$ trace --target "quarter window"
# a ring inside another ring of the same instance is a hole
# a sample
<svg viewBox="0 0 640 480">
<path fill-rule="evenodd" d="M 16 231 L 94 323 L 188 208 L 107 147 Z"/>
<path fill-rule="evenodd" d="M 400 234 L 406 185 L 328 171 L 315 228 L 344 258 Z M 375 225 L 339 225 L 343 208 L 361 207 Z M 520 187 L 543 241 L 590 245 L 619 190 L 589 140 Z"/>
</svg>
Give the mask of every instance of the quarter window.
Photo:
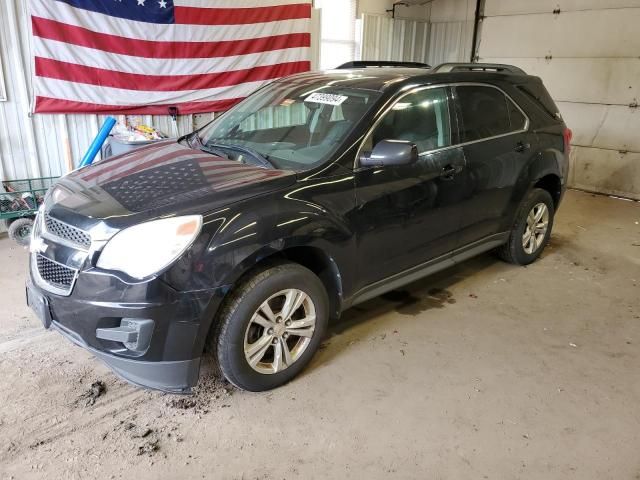
<svg viewBox="0 0 640 480">
<path fill-rule="evenodd" d="M 513 102 L 499 90 L 495 88 L 480 86 L 458 86 L 455 90 L 460 113 L 462 118 L 459 123 L 461 142 L 467 142 L 500 135 L 523 129 L 526 122 L 526 118 Z"/>
<path fill-rule="evenodd" d="M 451 144 L 450 137 L 450 128 L 447 95 L 445 88 L 434 88 L 432 89 L 424 89 L 407 95 L 399 99 L 387 113 L 382 120 L 369 135 L 364 144 L 363 151 L 367 155 L 380 140 L 405 140 L 416 144 L 420 153 L 448 146 Z"/>
<path fill-rule="evenodd" d="M 514 102 L 507 98 L 507 102 L 509 106 L 509 115 L 511 127 L 513 131 L 521 130 L 525 128 L 526 122 L 526 118 L 523 114 L 514 103 Z"/>
</svg>

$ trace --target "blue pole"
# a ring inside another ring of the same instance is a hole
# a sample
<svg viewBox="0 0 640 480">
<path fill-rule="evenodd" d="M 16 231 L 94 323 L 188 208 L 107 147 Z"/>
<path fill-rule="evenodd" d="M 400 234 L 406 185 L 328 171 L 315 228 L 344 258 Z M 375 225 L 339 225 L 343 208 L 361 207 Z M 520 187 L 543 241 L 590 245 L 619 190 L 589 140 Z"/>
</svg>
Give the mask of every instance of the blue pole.
<svg viewBox="0 0 640 480">
<path fill-rule="evenodd" d="M 115 118 L 109 116 L 105 120 L 100 130 L 82 159 L 79 166 L 80 168 L 86 166 L 91 165 L 106 139 L 116 122 Z"/>
</svg>

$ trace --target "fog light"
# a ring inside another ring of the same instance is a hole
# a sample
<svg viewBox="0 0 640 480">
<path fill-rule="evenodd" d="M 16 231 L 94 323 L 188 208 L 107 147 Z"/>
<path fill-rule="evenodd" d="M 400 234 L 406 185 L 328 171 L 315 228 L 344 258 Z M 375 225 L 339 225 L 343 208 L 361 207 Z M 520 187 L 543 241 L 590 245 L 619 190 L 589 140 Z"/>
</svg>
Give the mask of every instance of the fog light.
<svg viewBox="0 0 640 480">
<path fill-rule="evenodd" d="M 135 352 L 144 352 L 149 347 L 154 326 L 153 320 L 149 319 L 143 319 L 123 318 L 119 327 L 107 328 L 100 328 L 96 329 L 96 338 L 123 343 L 126 348 Z"/>
</svg>

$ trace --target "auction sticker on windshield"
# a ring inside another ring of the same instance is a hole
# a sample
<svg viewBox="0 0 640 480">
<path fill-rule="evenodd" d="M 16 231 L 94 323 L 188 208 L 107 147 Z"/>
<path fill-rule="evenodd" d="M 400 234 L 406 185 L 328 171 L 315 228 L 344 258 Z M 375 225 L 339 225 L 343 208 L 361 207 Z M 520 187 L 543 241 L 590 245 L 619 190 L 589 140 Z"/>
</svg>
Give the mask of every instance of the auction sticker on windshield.
<svg viewBox="0 0 640 480">
<path fill-rule="evenodd" d="M 304 102 L 309 102 L 325 104 L 334 105 L 334 106 L 341 105 L 348 97 L 346 96 L 334 94 L 315 92 L 305 98 Z"/>
</svg>

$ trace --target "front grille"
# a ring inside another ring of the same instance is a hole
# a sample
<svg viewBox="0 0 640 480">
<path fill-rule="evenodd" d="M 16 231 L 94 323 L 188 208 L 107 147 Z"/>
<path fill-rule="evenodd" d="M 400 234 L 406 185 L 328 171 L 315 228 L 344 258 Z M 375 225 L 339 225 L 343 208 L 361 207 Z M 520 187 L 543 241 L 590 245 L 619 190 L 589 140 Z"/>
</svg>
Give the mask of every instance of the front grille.
<svg viewBox="0 0 640 480">
<path fill-rule="evenodd" d="M 38 272 L 43 281 L 55 288 L 68 293 L 71 289 L 77 272 L 73 269 L 48 259 L 38 253 L 36 259 Z"/>
<path fill-rule="evenodd" d="M 45 213 L 44 218 L 46 230 L 52 234 L 87 249 L 91 246 L 91 238 L 87 233 L 77 228 L 55 219 Z"/>
</svg>

